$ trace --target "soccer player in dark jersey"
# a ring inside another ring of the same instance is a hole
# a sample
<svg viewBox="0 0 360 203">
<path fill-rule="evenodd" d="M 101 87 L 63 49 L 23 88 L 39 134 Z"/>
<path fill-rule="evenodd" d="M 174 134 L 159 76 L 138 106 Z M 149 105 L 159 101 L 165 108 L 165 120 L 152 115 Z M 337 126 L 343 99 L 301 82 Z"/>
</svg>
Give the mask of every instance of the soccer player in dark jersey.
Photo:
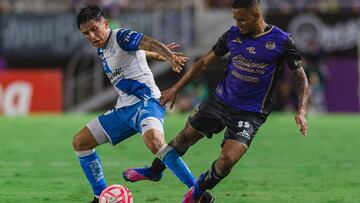
<svg viewBox="0 0 360 203">
<path fill-rule="evenodd" d="M 306 109 L 308 94 L 308 82 L 301 61 L 301 57 L 290 35 L 277 27 L 266 23 L 263 19 L 259 0 L 235 0 L 233 4 L 233 16 L 237 26 L 233 26 L 222 35 L 214 46 L 174 85 L 162 93 L 161 101 L 163 105 L 170 101 L 172 107 L 180 90 L 204 72 L 209 63 L 229 53 L 228 64 L 225 74 L 225 79 L 219 83 L 213 96 L 201 104 L 195 114 L 190 116 L 185 128 L 168 144 L 177 150 L 179 154 L 184 154 L 188 148 L 204 137 L 211 138 L 213 134 L 219 133 L 226 127 L 225 134 L 220 155 L 211 165 L 208 171 L 200 175 L 196 183 L 183 198 L 183 203 L 197 202 L 202 199 L 204 191 L 214 188 L 217 184 L 229 174 L 233 166 L 238 162 L 248 149 L 258 129 L 266 120 L 271 111 L 271 99 L 279 72 L 283 61 L 285 61 L 294 74 L 298 96 L 298 108 L 295 117 L 295 121 L 300 130 L 301 134 L 305 136 L 307 132 Z M 155 159 L 150 168 L 133 168 L 124 172 L 124 177 L 133 182 L 141 180 L 154 180 L 153 177 L 159 176 L 165 168 L 159 159 Z M 137 179 L 130 175 L 137 173 L 147 177 L 143 179 Z"/>
</svg>

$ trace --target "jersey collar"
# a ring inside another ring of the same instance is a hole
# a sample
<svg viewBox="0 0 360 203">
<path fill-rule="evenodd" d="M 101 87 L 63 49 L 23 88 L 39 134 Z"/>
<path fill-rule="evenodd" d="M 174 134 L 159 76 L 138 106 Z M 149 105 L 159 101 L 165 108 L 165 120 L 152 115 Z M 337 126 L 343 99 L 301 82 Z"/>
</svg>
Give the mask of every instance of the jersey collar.
<svg viewBox="0 0 360 203">
<path fill-rule="evenodd" d="M 263 33 L 253 36 L 253 38 L 257 38 L 267 34 L 272 31 L 272 30 L 274 26 L 272 25 L 270 25 L 268 24 L 265 29 Z"/>
<path fill-rule="evenodd" d="M 109 41 L 112 34 L 112 30 L 110 30 L 109 36 L 103 49 L 106 49 Z"/>
</svg>

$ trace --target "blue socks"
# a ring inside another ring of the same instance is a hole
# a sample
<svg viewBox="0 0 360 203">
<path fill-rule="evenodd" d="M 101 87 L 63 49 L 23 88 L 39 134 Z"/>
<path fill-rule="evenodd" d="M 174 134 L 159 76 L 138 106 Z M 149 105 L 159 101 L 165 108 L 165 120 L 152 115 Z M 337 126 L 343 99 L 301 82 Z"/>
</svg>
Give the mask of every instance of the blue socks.
<svg viewBox="0 0 360 203">
<path fill-rule="evenodd" d="M 164 164 L 167 168 L 169 168 L 176 177 L 182 182 L 187 185 L 188 188 L 190 188 L 194 185 L 196 181 L 189 169 L 180 157 L 175 149 L 168 145 L 164 145 L 159 151 L 156 155 Z"/>
<path fill-rule="evenodd" d="M 106 185 L 100 159 L 97 154 L 95 150 L 90 151 L 76 152 L 80 162 L 80 164 L 89 182 L 92 187 L 94 194 L 94 196 L 99 197 L 101 192 L 106 188 Z M 175 176 L 182 182 L 187 185 L 188 188 L 190 188 L 194 185 L 196 181 L 189 169 L 180 157 L 175 149 L 167 145 L 164 145 L 157 154 L 157 157 L 163 162 L 166 167 L 170 169 Z"/>
<path fill-rule="evenodd" d="M 90 150 L 92 151 L 76 152 L 76 153 L 80 161 L 81 166 L 89 182 L 92 187 L 94 194 L 94 196 L 99 197 L 101 192 L 106 188 L 106 183 L 104 177 L 100 159 L 97 154 L 95 150 Z"/>
</svg>

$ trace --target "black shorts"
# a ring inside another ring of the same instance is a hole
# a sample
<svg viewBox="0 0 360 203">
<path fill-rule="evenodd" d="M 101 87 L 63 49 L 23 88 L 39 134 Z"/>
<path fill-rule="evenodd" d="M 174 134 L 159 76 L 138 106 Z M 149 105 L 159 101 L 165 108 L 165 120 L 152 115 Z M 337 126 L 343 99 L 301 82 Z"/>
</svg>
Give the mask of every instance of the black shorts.
<svg viewBox="0 0 360 203">
<path fill-rule="evenodd" d="M 243 144 L 248 148 L 250 145 L 256 133 L 260 126 L 264 123 L 266 119 L 266 115 L 260 113 L 237 110 L 224 103 L 214 96 L 210 98 L 206 101 L 202 102 L 198 108 L 194 110 L 192 114 L 189 116 L 188 121 L 191 127 L 197 131 L 210 138 L 215 134 L 220 133 L 226 126 L 226 131 L 224 137 L 224 141 L 228 139 L 240 141 Z"/>
</svg>

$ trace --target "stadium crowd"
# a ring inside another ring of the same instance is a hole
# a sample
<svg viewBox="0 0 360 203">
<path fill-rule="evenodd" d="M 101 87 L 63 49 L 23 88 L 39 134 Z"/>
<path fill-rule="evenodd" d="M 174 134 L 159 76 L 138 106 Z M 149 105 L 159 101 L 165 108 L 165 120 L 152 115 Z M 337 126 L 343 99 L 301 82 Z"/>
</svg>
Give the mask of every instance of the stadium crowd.
<svg viewBox="0 0 360 203">
<path fill-rule="evenodd" d="M 290 13 L 295 12 L 314 11 L 322 13 L 337 12 L 351 12 L 356 13 L 360 12 L 360 0 L 267 0 L 262 2 L 264 9 L 271 13 Z M 207 5 L 211 8 L 227 7 L 231 7 L 232 0 L 206 0 Z"/>
<path fill-rule="evenodd" d="M 166 8 L 179 8 L 185 5 L 200 5 L 203 7 L 214 9 L 219 8 L 230 8 L 231 6 L 232 0 L 179 0 L 175 1 L 169 0 L 52 0 L 54 1 L 42 0 L 24 1 L 18 0 L 0 0 L 0 12 L 28 12 L 60 10 L 77 10 L 85 5 L 92 4 L 97 4 L 104 8 L 104 9 L 118 12 L 122 10 L 148 10 Z M 343 12 L 360 13 L 360 0 L 267 0 L 263 0 L 262 3 L 265 10 L 271 13 L 289 13 L 296 12 L 313 11 L 323 13 L 334 13 Z"/>
<path fill-rule="evenodd" d="M 119 15 L 122 11 L 126 10 L 141 11 L 145 10 L 170 8 L 180 8 L 185 5 L 199 5 L 209 9 L 226 8 L 230 8 L 233 0 L 135 0 L 37 0 L 30 1 L 16 0 L 0 0 L 0 13 L 44 12 L 74 12 L 85 5 L 92 4 L 99 4 L 111 16 Z M 261 0 L 264 8 L 270 13 L 274 14 L 279 13 L 284 14 L 296 12 L 312 11 L 323 13 L 347 13 L 360 14 L 360 0 Z M 307 73 L 310 79 L 311 91 L 310 107 L 318 111 L 327 111 L 321 108 L 324 104 L 324 86 L 326 85 L 327 77 L 326 68 L 323 64 L 320 54 L 314 54 L 313 56 L 305 55 L 304 58 L 307 65 Z M 208 81 L 213 80 L 210 73 L 210 77 L 204 77 L 202 82 L 190 85 L 182 94 L 182 96 L 177 105 L 179 111 L 187 111 L 192 109 L 199 104 L 199 101 L 203 100 L 207 95 L 211 86 Z M 291 110 L 295 108 L 296 104 L 294 97 L 294 90 L 290 89 L 292 81 L 282 79 L 283 84 L 275 96 L 275 110 Z M 7 65 L 6 59 L 0 52 L 0 70 L 4 70 Z M 288 78 L 285 73 L 284 78 Z M 220 73 L 214 73 L 215 76 Z"/>
<path fill-rule="evenodd" d="M 86 5 L 99 5 L 107 11 L 109 10 L 119 12 L 125 10 L 142 10 L 165 9 L 180 8 L 189 5 L 193 5 L 193 0 L 170 1 L 172 0 L 51 0 L 53 1 L 45 0 L 35 0 L 31 1 L 13 0 L 0 0 L 0 13 L 10 13 L 33 12 L 49 12 L 54 11 L 58 12 L 69 11 L 76 11 Z"/>
</svg>

